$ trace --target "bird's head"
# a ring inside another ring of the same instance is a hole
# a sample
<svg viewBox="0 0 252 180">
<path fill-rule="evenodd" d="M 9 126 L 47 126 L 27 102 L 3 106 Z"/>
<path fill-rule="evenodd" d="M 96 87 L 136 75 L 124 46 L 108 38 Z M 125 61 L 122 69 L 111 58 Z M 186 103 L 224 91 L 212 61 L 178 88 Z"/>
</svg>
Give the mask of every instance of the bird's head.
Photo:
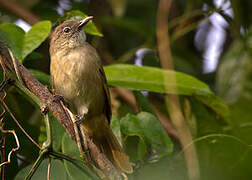
<svg viewBox="0 0 252 180">
<path fill-rule="evenodd" d="M 51 35 L 50 47 L 50 51 L 52 49 L 57 49 L 59 50 L 63 48 L 73 48 L 82 44 L 86 41 L 86 35 L 84 31 L 82 30 L 85 25 L 91 20 L 94 18 L 91 16 L 89 16 L 80 21 L 76 20 L 69 20 L 65 21 L 61 24 L 55 28 Z"/>
</svg>

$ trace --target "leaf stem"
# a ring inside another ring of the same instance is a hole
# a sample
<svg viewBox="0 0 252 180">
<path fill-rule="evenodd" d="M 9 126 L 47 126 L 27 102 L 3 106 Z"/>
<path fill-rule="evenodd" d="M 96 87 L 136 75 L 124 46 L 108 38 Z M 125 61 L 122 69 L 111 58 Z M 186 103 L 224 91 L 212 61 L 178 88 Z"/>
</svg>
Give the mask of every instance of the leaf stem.
<svg viewBox="0 0 252 180">
<path fill-rule="evenodd" d="M 28 180 L 30 180 L 41 163 L 42 161 L 45 157 L 45 155 L 49 152 L 47 151 L 49 150 L 45 149 L 41 151 L 40 152 L 39 156 L 33 165 L 30 171 L 29 172 L 29 173 L 26 177 L 25 179 Z"/>
<path fill-rule="evenodd" d="M 43 104 L 39 98 L 25 87 L 24 85 L 19 82 L 20 81 L 15 80 L 14 85 L 19 89 L 25 94 L 33 100 L 37 105 L 41 107 Z"/>
<path fill-rule="evenodd" d="M 52 148 L 52 131 L 51 124 L 49 120 L 48 113 L 44 115 L 44 119 L 46 127 L 47 140 L 43 143 L 42 149 L 46 149 L 47 148 L 51 150 Z"/>
<path fill-rule="evenodd" d="M 73 164 L 86 174 L 93 180 L 100 180 L 100 178 L 94 173 L 90 170 L 90 168 L 81 161 L 78 161 L 78 160 L 71 157 L 67 155 L 57 152 L 52 151 L 51 153 L 50 151 L 50 155 L 54 156 L 55 157 L 60 159 L 64 159 L 72 163 Z"/>
</svg>

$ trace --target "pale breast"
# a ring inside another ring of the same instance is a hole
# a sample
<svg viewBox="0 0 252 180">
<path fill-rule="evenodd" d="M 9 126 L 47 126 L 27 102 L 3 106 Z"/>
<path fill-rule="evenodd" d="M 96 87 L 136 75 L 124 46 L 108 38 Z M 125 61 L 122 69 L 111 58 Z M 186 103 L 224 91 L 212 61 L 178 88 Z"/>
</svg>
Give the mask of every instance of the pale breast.
<svg viewBox="0 0 252 180">
<path fill-rule="evenodd" d="M 71 50 L 67 53 L 59 52 L 51 57 L 51 72 L 53 84 L 56 93 L 63 95 L 65 99 L 69 105 L 71 110 L 79 115 L 82 115 L 88 112 L 88 114 L 97 114 L 103 112 L 104 103 L 104 99 L 103 82 L 99 72 L 100 64 L 96 51 L 88 46 L 82 46 L 77 49 Z"/>
</svg>

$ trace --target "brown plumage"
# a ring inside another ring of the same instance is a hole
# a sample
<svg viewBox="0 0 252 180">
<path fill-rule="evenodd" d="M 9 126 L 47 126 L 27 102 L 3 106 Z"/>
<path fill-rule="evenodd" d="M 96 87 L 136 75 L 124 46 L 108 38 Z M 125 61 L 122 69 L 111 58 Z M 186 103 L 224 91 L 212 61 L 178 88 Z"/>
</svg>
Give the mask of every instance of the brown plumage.
<svg viewBox="0 0 252 180">
<path fill-rule="evenodd" d="M 53 87 L 55 93 L 63 96 L 71 112 L 74 114 L 85 118 L 81 125 L 84 131 L 94 142 L 100 149 L 111 161 L 118 169 L 124 172 L 131 173 L 132 169 L 128 157 L 124 152 L 109 126 L 111 115 L 110 94 L 107 86 L 106 79 L 100 58 L 94 48 L 86 42 L 86 36 L 82 28 L 87 23 L 89 19 L 80 21 L 70 20 L 64 22 L 55 29 L 51 36 L 50 47 L 50 53 L 51 63 L 50 68 Z"/>
</svg>

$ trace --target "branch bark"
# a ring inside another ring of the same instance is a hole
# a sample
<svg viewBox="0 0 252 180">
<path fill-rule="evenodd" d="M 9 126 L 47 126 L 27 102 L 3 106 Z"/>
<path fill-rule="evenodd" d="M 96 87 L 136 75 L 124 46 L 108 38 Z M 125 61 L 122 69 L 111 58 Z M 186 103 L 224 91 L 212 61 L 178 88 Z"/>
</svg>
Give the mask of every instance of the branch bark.
<svg viewBox="0 0 252 180">
<path fill-rule="evenodd" d="M 31 25 L 32 25 L 40 21 L 40 19 L 38 17 L 16 2 L 14 2 L 11 0 L 0 0 L 0 6 L 4 7 L 5 8 L 13 14 L 19 17 Z"/>
</svg>

